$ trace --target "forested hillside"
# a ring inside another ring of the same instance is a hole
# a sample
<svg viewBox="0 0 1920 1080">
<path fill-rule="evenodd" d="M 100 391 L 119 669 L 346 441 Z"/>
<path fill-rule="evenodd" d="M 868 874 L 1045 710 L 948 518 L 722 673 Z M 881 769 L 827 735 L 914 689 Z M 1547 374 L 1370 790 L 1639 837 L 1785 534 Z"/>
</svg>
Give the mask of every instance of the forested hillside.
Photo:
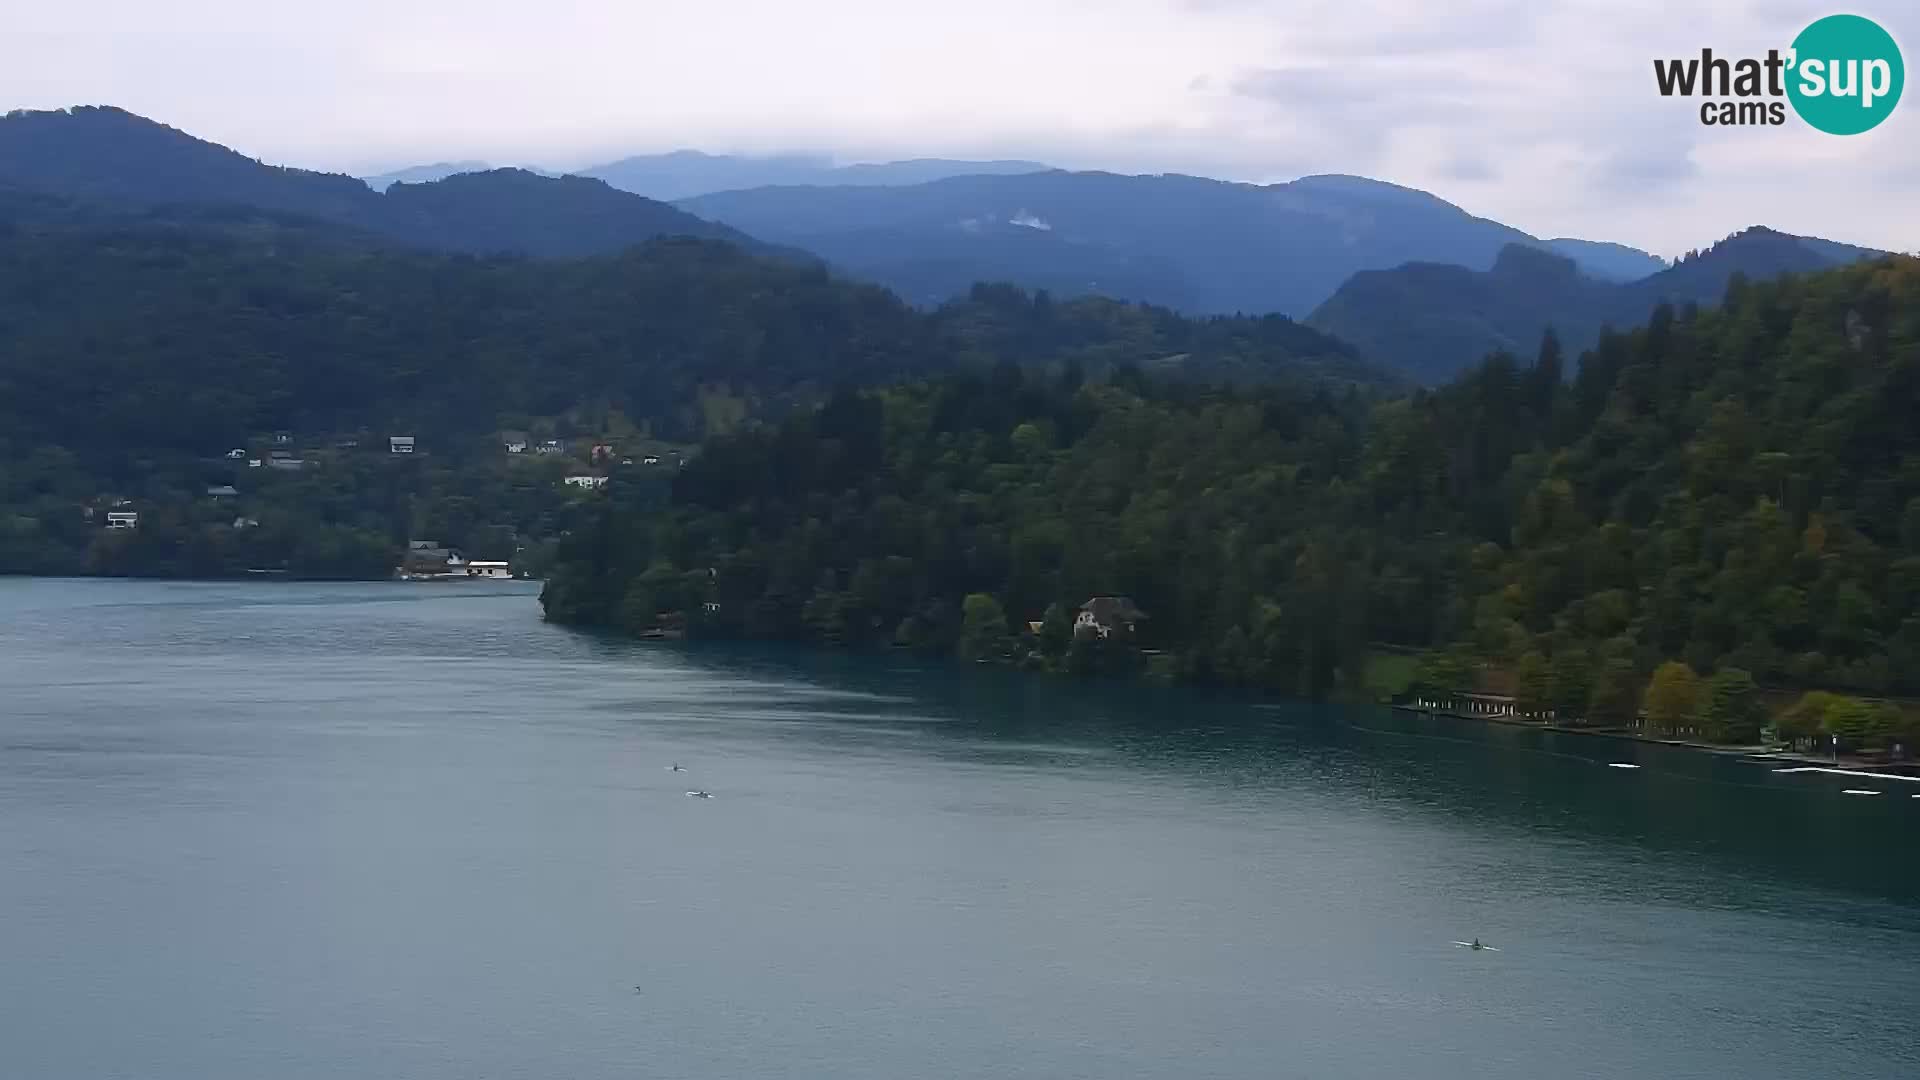
<svg viewBox="0 0 1920 1080">
<path fill-rule="evenodd" d="M 1767 284 L 1738 284 L 1717 310 L 1659 308 L 1644 328 L 1603 336 L 1568 381 L 1556 341 L 1526 362 L 1498 354 L 1443 388 L 1381 403 L 1313 389 L 1197 390 L 1126 377 L 1105 386 L 1024 375 L 1016 368 L 837 398 L 777 428 L 718 439 L 677 479 L 669 506 L 614 486 L 598 521 L 566 542 L 544 599 L 551 618 L 639 630 L 683 612 L 695 633 L 914 645 L 940 652 L 1069 667 L 1144 666 L 1169 678 L 1320 694 L 1355 680 L 1370 642 L 1428 651 L 1430 670 L 1487 664 L 1518 679 L 1524 702 L 1603 720 L 1632 714 L 1650 672 L 1673 660 L 1704 673 L 1740 668 L 1766 683 L 1879 693 L 1920 689 L 1920 263 L 1890 259 Z M 1126 595 L 1145 613 L 1128 639 L 1075 636 L 1068 623 L 1085 600 Z"/>
<path fill-rule="evenodd" d="M 1590 273 L 1570 259 L 1526 245 L 1505 247 L 1489 271 L 1464 266 L 1420 263 L 1356 274 L 1305 320 L 1311 325 L 1355 344 L 1367 355 L 1416 379 L 1433 384 L 1453 377 L 1493 350 L 1527 351 L 1550 328 L 1575 351 L 1592 346 L 1604 326 L 1628 327 L 1642 324 L 1658 304 L 1716 303 L 1736 276 L 1758 281 L 1788 273 L 1811 272 L 1882 254 L 1866 249 L 1754 227 L 1724 239 L 1705 251 L 1691 253 L 1664 270 L 1629 282 Z"/>
<path fill-rule="evenodd" d="M 0 406 L 9 432 L 29 444 L 60 442 L 108 460 L 153 449 L 206 450 L 266 429 L 405 428 L 439 436 L 472 436 L 585 406 L 612 409 L 661 436 L 693 440 L 711 432 L 713 398 L 727 397 L 729 415 L 759 412 L 842 383 L 872 383 L 970 364 L 1076 362 L 1097 372 L 1122 364 L 1260 378 L 1323 376 L 1340 381 L 1387 382 L 1339 343 L 1281 318 L 1186 321 L 1165 312 L 1098 300 L 1056 303 L 1009 288 L 984 288 L 941 313 L 918 314 L 881 289 L 836 280 L 822 269 L 752 257 L 730 247 L 689 239 L 662 240 L 616 255 L 579 260 L 455 257 L 375 249 L 350 232 L 243 211 L 121 212 L 0 191 L 0 322 L 8 344 L 0 359 Z"/>
<path fill-rule="evenodd" d="M 773 253 L 777 251 L 730 227 L 706 221 L 668 205 L 580 177 L 550 177 L 512 168 L 454 175 L 428 182 L 394 184 L 376 191 L 354 177 L 269 165 L 116 107 L 81 107 L 68 110 L 14 112 L 0 116 L 0 185 L 76 199 L 129 206 L 225 206 L 296 215 L 358 229 L 394 244 L 444 251 L 570 256 L 612 252 L 661 236 L 695 236 Z"/>
<path fill-rule="evenodd" d="M 260 547 L 268 536 L 321 536 L 313 521 L 297 528 L 206 541 L 197 525 L 258 515 L 201 496 L 239 481 L 275 511 L 323 505 L 304 485 L 235 468 L 224 456 L 237 449 L 256 457 L 265 435 L 292 432 L 294 451 L 324 450 L 357 486 L 334 492 L 327 521 L 354 531 L 354 557 L 307 561 L 314 574 L 363 576 L 430 516 L 434 499 L 461 493 L 482 503 L 471 529 L 496 524 L 543 536 L 561 499 L 520 506 L 508 494 L 527 474 L 502 471 L 500 431 L 539 429 L 558 436 L 684 444 L 822 397 L 841 384 L 869 385 L 1007 361 L 1098 377 L 1133 366 L 1184 377 L 1391 386 L 1342 344 L 1281 318 L 1189 321 L 1162 311 L 1093 299 L 1059 303 L 1010 288 L 984 287 L 942 312 L 919 313 L 879 288 L 839 281 L 819 267 L 751 256 L 727 245 L 685 238 L 658 240 L 619 254 L 575 260 L 456 256 L 393 249 L 363 232 L 242 207 L 118 207 L 0 189 L 0 453 L 0 571 L 194 573 L 253 566 L 266 549 L 300 566 L 286 542 Z M 103 512 L 122 498 L 146 511 L 134 558 L 90 560 Z M 415 436 L 437 472 L 356 469 L 392 433 Z M 342 440 L 362 443 L 355 453 L 334 453 Z M 186 552 L 189 539 L 220 551 Z"/>
<path fill-rule="evenodd" d="M 258 220 L 211 229 L 162 221 L 41 226 L 0 209 L 0 219 L 16 222 L 0 252 L 0 319 L 9 345 L 0 359 L 0 401 L 9 431 L 30 443 L 57 442 L 112 460 L 145 450 L 216 448 L 258 431 L 401 427 L 439 435 L 490 433 L 516 415 L 548 415 L 599 402 L 674 435 L 697 435 L 705 429 L 698 401 L 703 387 L 774 399 L 805 384 L 868 380 L 926 368 L 933 359 L 926 321 L 881 290 L 833 281 L 823 270 L 750 257 L 730 247 L 689 239 L 662 240 L 618 255 L 574 261 L 454 257 L 356 247 L 348 237 Z"/>
</svg>

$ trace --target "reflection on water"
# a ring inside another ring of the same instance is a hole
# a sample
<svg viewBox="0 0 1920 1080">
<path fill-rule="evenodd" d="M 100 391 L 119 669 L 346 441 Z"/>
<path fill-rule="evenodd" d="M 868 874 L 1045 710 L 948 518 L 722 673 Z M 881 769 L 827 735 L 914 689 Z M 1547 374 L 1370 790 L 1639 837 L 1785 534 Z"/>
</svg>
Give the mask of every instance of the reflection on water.
<svg viewBox="0 0 1920 1080">
<path fill-rule="evenodd" d="M 1920 1056 L 1898 1037 L 1920 988 L 1920 883 L 1908 849 L 1920 800 L 1842 798 L 1838 778 L 1782 776 L 1732 758 L 1453 720 L 1047 678 L 879 655 L 753 647 L 645 645 L 545 626 L 527 587 L 0 581 L 0 1035 L 13 1075 L 57 1077 L 1208 1076 L 1915 1076 Z M 1463 936 L 1496 941 L 1497 956 L 1453 949 Z"/>
<path fill-rule="evenodd" d="M 1683 874 L 1704 860 L 1724 870 L 1779 877 L 1911 904 L 1920 903 L 1920 861 L 1886 857 L 1909 843 L 1920 820 L 1919 799 L 1856 800 L 1839 797 L 1851 779 L 1813 775 L 1777 776 L 1770 767 L 1727 755 L 1367 707 L 1320 706 L 1183 690 L 1081 682 L 873 655 L 826 654 L 805 649 L 704 646 L 673 651 L 670 661 L 697 671 L 758 681 L 728 708 L 729 717 L 802 724 L 801 737 L 844 745 L 884 732 L 940 735 L 913 744 L 918 751 L 974 760 L 1040 758 L 1058 768 L 1080 760 L 1168 775 L 1233 798 L 1255 798 L 1266 788 L 1306 789 L 1392 814 L 1417 813 L 1462 827 L 1541 830 L 1614 845 L 1624 853 L 1684 855 Z M 1743 881 L 1702 902 L 1740 904 L 1765 882 Z M 630 645 L 588 636 L 589 647 L 616 655 Z M 786 687 L 803 680 L 813 685 L 800 709 Z M 1900 780 L 1874 781 L 1904 796 Z M 1642 766 L 1634 771 L 1606 767 L 1622 761 Z M 756 704 L 755 688 L 771 695 Z"/>
</svg>

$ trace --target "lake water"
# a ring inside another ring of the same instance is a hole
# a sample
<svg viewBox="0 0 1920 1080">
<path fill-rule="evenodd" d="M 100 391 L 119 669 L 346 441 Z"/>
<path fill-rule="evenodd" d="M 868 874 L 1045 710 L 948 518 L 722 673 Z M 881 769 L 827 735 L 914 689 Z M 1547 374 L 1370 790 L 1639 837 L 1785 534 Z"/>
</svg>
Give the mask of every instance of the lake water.
<svg viewBox="0 0 1920 1080">
<path fill-rule="evenodd" d="M 1920 997 L 1920 798 L 1843 796 L 1838 778 L 1775 776 L 1762 767 L 1697 754 L 1391 714 L 1095 685 L 880 656 L 626 644 L 545 625 L 526 586 L 206 584 L 0 580 L 0 1074 L 33 1080 L 365 1078 L 1448 1077 L 1916 1077 L 1920 1066 L 1911 1026 Z M 1503 951 L 1474 953 L 1450 943 L 1479 936 Z"/>
</svg>

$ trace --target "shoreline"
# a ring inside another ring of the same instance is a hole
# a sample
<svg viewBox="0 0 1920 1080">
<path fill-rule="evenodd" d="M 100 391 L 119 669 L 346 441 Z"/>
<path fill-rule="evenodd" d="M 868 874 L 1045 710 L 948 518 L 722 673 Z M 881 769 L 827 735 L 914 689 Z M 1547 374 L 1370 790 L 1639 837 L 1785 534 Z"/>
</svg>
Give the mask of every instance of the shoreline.
<svg viewBox="0 0 1920 1080">
<path fill-rule="evenodd" d="M 1524 729 L 1610 739 L 1703 752 L 1722 756 L 1748 759 L 1757 764 L 1771 762 L 1854 775 L 1915 782 L 1920 782 L 1920 762 L 1889 764 L 1813 755 L 1797 751 L 1759 745 L 1728 746 L 1683 739 L 1670 739 L 1642 734 L 1625 728 L 1574 726 L 1497 714 L 1476 714 L 1397 703 L 1389 705 L 1392 710 L 1421 715 L 1476 721 Z"/>
</svg>

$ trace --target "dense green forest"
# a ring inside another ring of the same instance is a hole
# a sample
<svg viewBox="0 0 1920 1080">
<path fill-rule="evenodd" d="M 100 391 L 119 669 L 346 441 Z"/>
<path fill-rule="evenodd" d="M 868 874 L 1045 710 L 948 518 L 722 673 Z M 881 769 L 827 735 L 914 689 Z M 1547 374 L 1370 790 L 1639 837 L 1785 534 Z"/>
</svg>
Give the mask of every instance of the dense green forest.
<svg viewBox="0 0 1920 1080">
<path fill-rule="evenodd" d="M 1890 259 L 1761 285 L 1736 281 L 1717 310 L 1658 308 L 1644 328 L 1603 335 L 1574 371 L 1551 336 L 1527 362 L 1499 353 L 1444 387 L 1384 401 L 1319 387 L 1197 388 L 1127 374 L 1100 385 L 1014 367 L 837 397 L 781 425 L 718 438 L 676 479 L 670 498 L 613 485 L 593 522 L 564 541 L 544 598 L 550 618 L 640 630 L 682 612 L 692 633 L 919 646 L 939 653 L 1074 668 L 1143 668 L 1166 678 L 1322 695 L 1358 682 L 1370 649 L 1422 650 L 1431 684 L 1460 684 L 1475 669 L 1507 673 L 1524 703 L 1597 720 L 1630 719 L 1655 668 L 1677 662 L 1706 678 L 1742 671 L 1764 684 L 1884 695 L 1920 689 L 1920 263 Z M 1069 624 L 1085 600 L 1129 596 L 1146 615 L 1130 634 L 1090 639 Z"/>
<path fill-rule="evenodd" d="M 881 289 L 837 280 L 821 267 L 752 256 L 728 245 L 688 238 L 661 239 L 619 254 L 568 261 L 403 252 L 341 227 L 239 207 L 129 208 L 0 189 L 0 571 L 194 574 L 283 565 L 313 576 L 369 576 L 384 565 L 370 553 L 424 535 L 434 502 L 457 491 L 488 506 L 487 522 L 535 543 L 551 537 L 552 507 L 569 505 L 553 474 L 541 509 L 521 505 L 510 492 L 527 471 L 503 472 L 503 430 L 598 441 L 685 444 L 826 396 L 832 389 L 1012 362 L 1093 377 L 1133 366 L 1180 378 L 1254 382 L 1295 380 L 1374 389 L 1396 385 L 1342 344 L 1281 317 L 1187 320 L 1162 310 L 1092 298 L 1068 301 L 987 285 L 937 312 L 917 312 Z M 279 431 L 330 481 L 350 485 L 329 505 L 307 479 L 240 469 L 224 456 L 238 447 L 259 458 L 262 438 Z M 384 460 L 387 435 L 413 435 L 437 473 Z M 120 503 L 143 514 L 140 537 L 102 536 L 100 514 Z M 249 497 L 238 514 L 203 493 L 232 483 Z M 204 533 L 222 517 L 259 517 L 259 531 Z M 432 527 L 428 537 L 466 544 L 460 533 Z"/>
<path fill-rule="evenodd" d="M 1227 371 L 1254 378 L 1309 376 L 1390 385 L 1345 345 L 1282 318 L 1187 321 L 1162 311 L 1095 299 L 1057 303 L 1012 289 L 984 288 L 938 313 L 917 313 L 881 289 L 839 281 L 822 269 L 753 257 L 722 244 L 682 238 L 658 240 L 618 255 L 568 261 L 436 255 L 365 247 L 351 234 L 245 211 L 172 214 L 111 211 L 37 196 L 0 194 L 0 419 L 27 445 L 54 443 L 111 460 L 137 449 L 209 450 L 260 431 L 396 427 L 441 437 L 475 435 L 588 406 L 614 410 L 663 437 L 696 438 L 711 433 L 716 395 L 749 413 L 846 383 L 872 383 L 974 363 L 1072 361 L 1096 368 L 1135 364 L 1211 377 Z"/>
</svg>

